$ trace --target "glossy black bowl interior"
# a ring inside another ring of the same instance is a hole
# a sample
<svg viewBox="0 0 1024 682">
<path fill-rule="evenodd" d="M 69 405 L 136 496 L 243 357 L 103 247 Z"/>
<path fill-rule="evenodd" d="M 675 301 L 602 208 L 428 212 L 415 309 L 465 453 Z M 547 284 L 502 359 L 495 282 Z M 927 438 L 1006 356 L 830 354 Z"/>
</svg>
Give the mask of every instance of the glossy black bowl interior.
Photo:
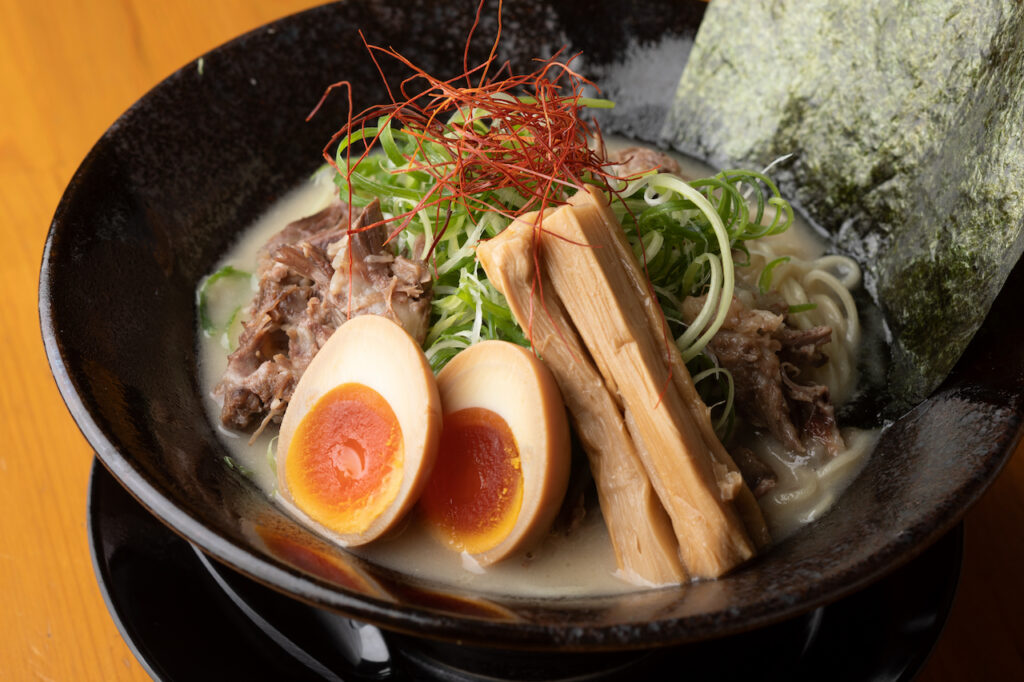
<svg viewBox="0 0 1024 682">
<path fill-rule="evenodd" d="M 1024 277 L 1018 266 L 988 322 L 942 389 L 888 428 L 864 472 L 827 516 L 724 580 L 624 596 L 551 600 L 486 597 L 426 584 L 369 565 L 328 544 L 286 516 L 224 462 L 225 452 L 203 410 L 197 376 L 195 287 L 244 226 L 319 165 L 322 146 L 344 119 L 343 96 L 332 100 L 310 123 L 304 119 L 329 83 L 351 80 L 358 110 L 387 95 L 355 32 L 362 27 L 369 42 L 395 46 L 428 70 L 445 75 L 459 71 L 473 12 L 457 3 L 353 0 L 304 12 L 243 36 L 179 70 L 128 110 L 97 143 L 77 172 L 58 207 L 46 246 L 40 281 L 41 326 L 52 370 L 68 407 L 100 458 L 127 489 L 168 525 L 212 556 L 285 593 L 392 629 L 451 640 L 538 648 L 613 649 L 677 643 L 733 633 L 795 615 L 861 587 L 914 556 L 954 524 L 996 475 L 1018 439 L 1024 400 L 1024 325 L 1011 300 L 1024 292 Z M 504 55 L 518 65 L 566 44 L 584 52 L 582 66 L 620 106 L 603 121 L 604 129 L 639 137 L 655 137 L 702 12 L 702 2 L 550 2 L 522 0 L 505 4 Z M 495 11 L 485 12 L 472 58 L 481 59 L 495 30 Z"/>
</svg>

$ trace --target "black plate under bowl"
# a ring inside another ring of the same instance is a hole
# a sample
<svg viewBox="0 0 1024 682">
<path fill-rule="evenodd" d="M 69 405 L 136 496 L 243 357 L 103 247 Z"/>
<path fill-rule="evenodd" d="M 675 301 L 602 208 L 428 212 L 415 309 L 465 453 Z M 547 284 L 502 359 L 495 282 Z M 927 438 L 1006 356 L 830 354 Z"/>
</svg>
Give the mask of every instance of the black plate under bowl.
<svg viewBox="0 0 1024 682">
<path fill-rule="evenodd" d="M 906 682 L 916 676 L 941 632 L 955 595 L 962 560 L 963 526 L 957 526 L 919 556 L 866 589 L 792 619 L 746 633 L 704 642 L 623 652 L 528 652 L 468 647 L 399 635 L 293 600 L 219 564 L 166 528 L 137 503 L 97 461 L 90 480 L 88 530 L 97 577 L 113 619 L 138 659 L 156 680 L 167 682 L 228 679 L 309 681 L 357 681 L 445 680 L 449 682 L 523 680 L 611 682 L 617 680 L 658 679 L 667 670 L 686 670 L 689 679 L 728 682 L 749 680 L 799 682 Z"/>
<path fill-rule="evenodd" d="M 57 209 L 43 255 L 39 293 L 41 324 L 50 365 L 68 409 L 108 470 L 157 517 L 210 555 L 267 585 L 299 599 L 397 631 L 478 644 L 571 650 L 642 648 L 735 634 L 807 612 L 863 587 L 916 556 L 955 524 L 995 477 L 1019 438 L 1024 398 L 1024 320 L 1013 303 L 1024 293 L 1024 275 L 1018 267 L 984 326 L 946 384 L 886 430 L 866 469 L 828 515 L 723 580 L 615 597 L 548 599 L 498 598 L 418 582 L 352 557 L 295 522 L 222 461 L 226 453 L 204 411 L 197 373 L 195 288 L 243 227 L 319 165 L 321 148 L 346 115 L 338 97 L 308 124 L 305 118 L 328 84 L 345 79 L 353 82 L 356 109 L 386 99 L 375 67 L 359 46 L 358 27 L 371 43 L 393 45 L 430 71 L 445 75 L 461 70 L 464 43 L 474 16 L 469 7 L 444 1 L 352 0 L 301 13 L 242 36 L 177 71 L 128 110 L 98 141 L 73 178 Z M 642 137 L 655 135 L 702 12 L 703 3 L 521 0 L 505 4 L 503 56 L 520 65 L 566 44 L 585 53 L 580 67 L 621 103 L 604 122 L 604 130 Z M 493 4 L 486 9 L 470 59 L 485 55 L 496 24 Z"/>
</svg>

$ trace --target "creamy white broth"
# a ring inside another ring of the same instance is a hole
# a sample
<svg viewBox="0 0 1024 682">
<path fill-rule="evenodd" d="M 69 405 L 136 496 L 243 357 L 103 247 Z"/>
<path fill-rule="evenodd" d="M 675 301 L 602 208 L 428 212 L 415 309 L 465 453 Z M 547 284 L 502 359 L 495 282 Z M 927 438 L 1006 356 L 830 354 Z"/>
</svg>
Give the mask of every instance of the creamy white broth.
<svg viewBox="0 0 1024 682">
<path fill-rule="evenodd" d="M 590 510 L 583 524 L 568 537 L 549 536 L 539 547 L 483 569 L 468 557 L 447 550 L 436 541 L 414 515 L 398 533 L 365 546 L 348 550 L 383 566 L 428 580 L 461 585 L 483 592 L 543 596 L 562 596 L 618 593 L 636 590 L 638 586 L 620 579 L 614 553 L 599 511 Z M 220 400 L 211 395 L 227 365 L 227 354 L 218 337 L 207 337 L 199 333 L 200 371 L 209 419 L 218 426 L 218 432 L 232 459 L 232 465 L 241 470 L 265 493 L 294 516 L 325 536 L 331 536 L 276 492 L 276 479 L 271 449 L 277 428 L 272 426 L 250 443 L 248 435 L 219 427 Z M 319 211 L 332 199 L 333 183 L 315 180 L 304 183 L 274 204 L 269 211 L 247 229 L 213 270 L 229 266 L 249 272 L 254 271 L 258 251 L 267 240 L 290 222 Z"/>
<path fill-rule="evenodd" d="M 483 569 L 470 556 L 453 553 L 436 541 L 415 514 L 393 535 L 350 551 L 388 568 L 427 580 L 466 587 L 480 592 L 534 596 L 565 596 L 621 593 L 645 588 L 621 577 L 599 509 L 594 506 L 570 536 L 549 535 L 539 547 Z M 842 432 L 849 448 L 831 460 L 813 452 L 796 458 L 769 438 L 756 434 L 747 437 L 744 443 L 772 468 L 779 480 L 774 488 L 759 500 L 774 539 L 779 540 L 824 514 L 865 464 L 875 441 L 875 432 L 846 429 Z M 226 366 L 227 353 L 221 339 L 199 333 L 200 371 L 208 413 L 230 455 L 232 464 L 244 472 L 263 492 L 311 528 L 329 537 L 327 533 L 277 493 L 272 449 L 277 428 L 273 425 L 250 443 L 249 436 L 219 427 L 220 401 L 211 394 Z M 316 213 L 328 204 L 335 186 L 327 179 L 313 177 L 279 200 L 245 232 L 213 270 L 229 265 L 243 271 L 254 272 L 258 249 L 291 221 Z M 808 225 L 800 222 L 783 235 L 769 238 L 785 245 L 780 249 L 810 260 L 823 252 L 823 245 Z M 699 176 L 708 169 L 683 158 L 684 172 Z"/>
</svg>

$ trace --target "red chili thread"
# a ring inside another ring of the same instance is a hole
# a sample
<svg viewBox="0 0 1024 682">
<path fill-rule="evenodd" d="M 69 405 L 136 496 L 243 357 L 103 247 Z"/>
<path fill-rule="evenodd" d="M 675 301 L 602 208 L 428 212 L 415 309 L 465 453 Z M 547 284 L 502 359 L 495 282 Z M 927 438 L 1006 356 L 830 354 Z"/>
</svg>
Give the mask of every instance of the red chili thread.
<svg viewBox="0 0 1024 682">
<path fill-rule="evenodd" d="M 349 211 L 349 235 L 385 223 L 397 223 L 386 241 L 394 239 L 424 209 L 435 208 L 439 217 L 442 203 L 455 201 L 471 211 L 494 210 L 510 220 L 536 209 L 541 217 L 551 205 L 565 204 L 569 196 L 566 190 L 582 190 L 585 176 L 617 194 L 609 180 L 626 180 L 609 172 L 597 123 L 592 126 L 579 115 L 585 87 L 600 88 L 571 67 L 579 53 L 563 59 L 564 47 L 547 59 L 538 59 L 540 66 L 528 74 L 513 74 L 508 62 L 501 63 L 491 76 L 502 31 L 501 14 L 503 2 L 499 0 L 497 31 L 487 59 L 470 69 L 470 47 L 485 2 L 481 0 L 463 50 L 463 72 L 445 81 L 433 76 L 393 49 L 370 44 L 360 30 L 359 35 L 386 88 L 391 103 L 372 106 L 353 114 L 351 83 L 343 80 L 328 87 L 307 120 L 315 115 L 335 88 L 346 86 L 348 98 L 347 123 L 332 135 L 322 152 L 326 162 L 347 179 L 349 206 L 352 202 L 352 173 L 380 139 L 379 129 L 369 140 L 353 165 L 350 144 L 345 147 L 345 169 L 340 169 L 331 151 L 338 141 L 359 132 L 365 141 L 365 130 L 385 116 L 385 125 L 394 125 L 417 140 L 417 147 L 407 159 L 413 169 L 426 172 L 435 178 L 435 186 L 409 211 L 353 230 Z M 514 210 L 487 202 L 475 195 L 502 188 L 513 189 L 526 203 Z M 413 72 L 398 85 L 403 100 L 397 100 L 378 56 L 387 56 Z M 531 287 L 530 322 L 526 331 L 532 343 L 533 293 L 539 289 L 542 308 L 551 320 L 539 279 L 539 239 L 534 240 L 535 279 Z M 423 144 L 437 144 L 448 152 L 451 162 L 424 163 Z M 431 255 L 448 227 L 446 219 L 426 254 Z M 479 133 L 474 125 L 481 117 L 473 111 L 482 110 L 488 132 Z M 455 112 L 463 112 L 463 123 L 444 124 Z M 351 306 L 352 256 L 349 252 L 349 300 Z M 536 238 L 544 231 L 537 220 L 534 226 Z M 598 140 L 598 152 L 591 148 L 592 139 Z M 648 294 L 655 295 L 648 278 Z M 472 76 L 479 74 L 476 86 Z"/>
</svg>

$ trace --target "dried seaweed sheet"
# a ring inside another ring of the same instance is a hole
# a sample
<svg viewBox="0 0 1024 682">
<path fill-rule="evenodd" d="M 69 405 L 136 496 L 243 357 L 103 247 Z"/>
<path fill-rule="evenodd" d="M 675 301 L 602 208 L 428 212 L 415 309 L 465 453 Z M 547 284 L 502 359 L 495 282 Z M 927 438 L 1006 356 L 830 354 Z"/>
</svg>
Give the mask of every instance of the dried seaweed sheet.
<svg viewBox="0 0 1024 682">
<path fill-rule="evenodd" d="M 714 0 L 707 11 L 662 134 L 665 143 L 721 166 L 763 166 L 784 153 L 796 156 L 776 173 L 786 193 L 831 235 L 837 247 L 858 259 L 865 268 L 865 285 L 883 311 L 893 340 L 889 382 L 896 405 L 916 404 L 939 385 L 970 341 L 1024 248 L 1024 3 L 1014 0 Z"/>
</svg>

